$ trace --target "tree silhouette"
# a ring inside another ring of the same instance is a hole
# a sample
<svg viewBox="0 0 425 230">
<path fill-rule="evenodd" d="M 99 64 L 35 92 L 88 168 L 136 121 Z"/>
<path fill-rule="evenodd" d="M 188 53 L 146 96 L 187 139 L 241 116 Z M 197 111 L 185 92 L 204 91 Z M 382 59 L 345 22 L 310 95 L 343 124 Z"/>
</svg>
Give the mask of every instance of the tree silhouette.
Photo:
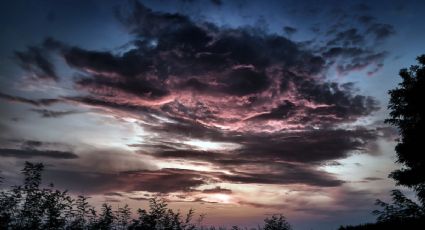
<svg viewBox="0 0 425 230">
<path fill-rule="evenodd" d="M 76 200 L 73 201 L 73 205 L 76 207 L 73 210 L 72 220 L 70 222 L 68 228 L 70 230 L 81 230 L 85 229 L 85 226 L 94 224 L 92 223 L 95 218 L 93 218 L 91 214 L 92 214 L 91 210 L 92 208 L 87 201 L 88 198 L 84 196 L 80 195 L 79 195 Z"/>
<path fill-rule="evenodd" d="M 192 208 L 184 216 L 179 210 L 175 211 L 169 208 L 167 202 L 163 199 L 156 197 L 149 199 L 149 210 L 138 209 L 138 217 L 135 219 L 131 219 L 131 209 L 126 205 L 114 211 L 111 205 L 106 203 L 102 204 L 99 215 L 94 207 L 89 204 L 87 197 L 81 195 L 74 199 L 65 191 L 58 190 L 51 184 L 46 188 L 41 188 L 43 164 L 35 164 L 26 162 L 22 173 L 24 176 L 24 181 L 23 185 L 15 186 L 8 190 L 0 190 L 0 229 L 17 230 L 29 229 L 34 230 L 48 229 L 69 230 L 165 230 L 226 230 L 226 227 L 205 227 L 201 225 L 204 215 L 200 215 L 196 223 L 191 222 L 195 212 Z M 277 216 L 274 215 L 265 219 L 265 226 L 256 228 L 259 230 L 286 230 L 291 229 L 289 224 L 283 215 Z M 234 226 L 230 229 L 248 229 Z"/>
<path fill-rule="evenodd" d="M 424 124 L 425 112 L 425 108 L 423 100 L 425 97 L 425 55 L 422 55 L 417 58 L 419 65 L 414 65 L 407 69 L 402 69 L 399 74 L 403 80 L 398 87 L 389 91 L 390 97 L 389 107 L 390 111 L 390 118 L 385 121 L 397 127 L 401 137 L 396 147 L 397 158 L 397 162 L 402 164 L 404 167 L 389 174 L 399 185 L 403 185 L 414 189 L 421 203 L 425 205 L 425 148 L 423 144 L 425 128 Z"/>
<path fill-rule="evenodd" d="M 134 220 L 132 224 L 129 229 L 140 230 L 156 229 L 169 230 L 196 230 L 196 225 L 191 222 L 194 212 L 191 208 L 184 219 L 179 211 L 176 212 L 171 209 L 167 208 L 167 204 L 165 200 L 157 198 L 149 199 L 149 211 L 141 209 L 138 210 L 138 219 Z"/>
<path fill-rule="evenodd" d="M 282 215 L 273 215 L 269 218 L 267 218 L 263 221 L 265 222 L 264 230 L 290 230 L 291 228 L 290 224 L 286 221 L 286 218 Z"/>
<path fill-rule="evenodd" d="M 386 203 L 378 199 L 375 204 L 379 206 L 384 210 L 374 210 L 373 214 L 377 215 L 377 222 L 384 222 L 401 223 L 411 219 L 419 219 L 425 217 L 425 209 L 421 206 L 406 197 L 401 191 L 397 190 L 393 190 L 391 194 L 393 202 L 394 203 L 390 204 Z"/>
<path fill-rule="evenodd" d="M 131 218 L 131 211 L 127 204 L 123 207 L 118 209 L 116 213 L 117 225 L 117 229 L 123 230 L 127 229 Z"/>
<path fill-rule="evenodd" d="M 6 229 L 10 226 L 12 226 L 17 223 L 18 206 L 21 200 L 21 192 L 20 192 L 22 188 L 19 186 L 14 186 L 11 190 L 7 190 L 3 191 L 0 192 L 0 229 Z"/>
<path fill-rule="evenodd" d="M 103 205 L 102 203 L 101 213 L 99 217 L 99 219 L 96 226 L 97 226 L 97 229 L 102 230 L 108 230 L 112 229 L 115 218 L 116 218 L 114 214 L 113 213 L 111 205 L 104 203 Z"/>
<path fill-rule="evenodd" d="M 42 229 L 60 229 L 65 227 L 67 218 L 72 215 L 72 199 L 67 193 L 67 191 L 60 191 L 54 188 L 52 183 L 48 189 L 44 189 L 42 193 L 44 199 L 42 209 L 44 210 L 45 216 L 42 227 Z"/>
<path fill-rule="evenodd" d="M 23 188 L 23 206 L 19 215 L 19 221 L 18 225 L 24 229 L 40 229 L 41 227 L 42 216 L 44 211 L 42 208 L 43 204 L 43 196 L 42 192 L 39 187 L 41 183 L 41 173 L 44 167 L 41 163 L 34 164 L 27 162 L 25 162 L 24 170 L 23 168 L 22 172 L 25 177 Z"/>
</svg>

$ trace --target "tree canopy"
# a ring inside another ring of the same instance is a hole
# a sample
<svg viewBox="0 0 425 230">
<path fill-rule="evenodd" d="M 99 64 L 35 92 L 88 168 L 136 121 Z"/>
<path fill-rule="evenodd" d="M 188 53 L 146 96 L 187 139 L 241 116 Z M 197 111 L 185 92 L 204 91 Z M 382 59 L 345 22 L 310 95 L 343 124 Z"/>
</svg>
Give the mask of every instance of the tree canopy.
<svg viewBox="0 0 425 230">
<path fill-rule="evenodd" d="M 403 164 L 402 168 L 391 173 L 390 176 L 400 185 L 406 186 L 415 190 L 421 203 L 425 205 L 425 146 L 423 142 L 425 137 L 424 133 L 425 129 L 424 122 L 425 114 L 424 110 L 425 106 L 424 97 L 425 99 L 425 54 L 417 57 L 418 65 L 413 65 L 409 68 L 401 69 L 399 74 L 402 79 L 397 88 L 389 91 L 390 99 L 388 108 L 390 109 L 390 118 L 385 121 L 397 127 L 400 134 L 400 139 L 395 149 L 397 154 L 397 162 Z"/>
</svg>

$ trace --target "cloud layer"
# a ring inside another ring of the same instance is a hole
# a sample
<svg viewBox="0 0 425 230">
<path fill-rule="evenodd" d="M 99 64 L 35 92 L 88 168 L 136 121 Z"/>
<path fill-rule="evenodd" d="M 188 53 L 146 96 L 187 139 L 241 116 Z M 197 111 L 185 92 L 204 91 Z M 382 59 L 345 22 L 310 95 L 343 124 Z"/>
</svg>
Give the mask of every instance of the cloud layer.
<svg viewBox="0 0 425 230">
<path fill-rule="evenodd" d="M 330 81 L 328 75 L 334 72 L 343 76 L 353 71 L 366 70 L 372 74 L 381 68 L 387 52 L 377 50 L 373 47 L 395 33 L 391 25 L 379 23 L 375 18 L 365 15 L 356 18 L 362 27 L 344 28 L 333 24 L 319 40 L 298 43 L 290 39 L 299 29 L 289 26 L 283 27 L 284 35 L 269 32 L 263 29 L 251 26 L 232 28 L 217 25 L 211 22 L 199 21 L 178 13 L 155 12 L 135 0 L 129 9 L 116 8 L 116 16 L 133 39 L 125 50 L 90 50 L 50 38 L 45 39 L 43 43 L 15 53 L 18 64 L 38 81 L 52 81 L 60 85 L 65 79 L 57 74 L 57 68 L 49 59 L 56 54 L 74 73 L 72 79 L 74 93 L 51 99 L 32 99 L 0 93 L 0 98 L 7 101 L 21 103 L 34 107 L 30 110 L 46 118 L 62 119 L 66 115 L 75 114 L 78 110 L 46 109 L 61 102 L 77 107 L 88 107 L 95 113 L 111 116 L 124 122 L 130 119 L 148 134 L 126 147 L 131 149 L 131 156 L 150 160 L 164 166 L 150 167 L 140 164 L 139 169 L 131 170 L 88 170 L 87 164 L 97 165 L 98 158 L 83 158 L 86 153 L 43 149 L 34 142 L 30 147 L 0 148 L 0 156 L 20 158 L 41 157 L 69 159 L 73 161 L 64 169 L 55 168 L 48 171 L 49 179 L 61 178 L 71 187 L 76 187 L 90 193 L 135 192 L 140 191 L 165 194 L 173 192 L 234 195 L 234 191 L 216 184 L 237 184 L 279 186 L 286 185 L 333 188 L 343 186 L 345 182 L 320 167 L 353 154 L 370 153 L 379 135 L 379 128 L 362 126 L 359 120 L 367 117 L 381 108 L 375 98 L 361 94 L 354 83 L 341 83 Z M 214 1 L 218 6 L 222 1 Z"/>
</svg>

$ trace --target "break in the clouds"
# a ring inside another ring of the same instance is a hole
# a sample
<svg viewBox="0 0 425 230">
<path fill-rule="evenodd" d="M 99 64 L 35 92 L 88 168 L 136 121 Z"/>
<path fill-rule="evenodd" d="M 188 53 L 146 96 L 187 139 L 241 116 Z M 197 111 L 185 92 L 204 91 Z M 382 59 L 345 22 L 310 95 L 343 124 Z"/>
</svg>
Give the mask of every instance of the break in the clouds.
<svg viewBox="0 0 425 230">
<path fill-rule="evenodd" d="M 318 7 L 292 4 L 286 16 L 300 17 L 300 21 L 268 22 L 238 25 L 224 24 L 210 18 L 189 15 L 183 10 L 172 11 L 152 9 L 138 0 L 127 3 L 111 8 L 110 13 L 130 41 L 123 42 L 116 48 L 96 48 L 52 34 L 46 34 L 43 39 L 15 50 L 11 57 L 24 76 L 14 84 L 20 91 L 1 89 L 0 98 L 14 117 L 14 124 L 0 122 L 10 130 L 10 135 L 1 135 L 0 157 L 10 161 L 22 159 L 47 159 L 49 163 L 46 174 L 48 180 L 57 181 L 59 186 L 94 195 L 103 195 L 117 201 L 125 197 L 135 200 L 145 200 L 153 194 L 167 196 L 172 201 L 188 201 L 196 203 L 227 203 L 260 208 L 280 209 L 289 206 L 293 212 L 305 212 L 294 204 L 308 204 L 317 205 L 309 211 L 324 210 L 322 204 L 327 202 L 336 212 L 345 205 L 340 203 L 349 194 L 368 197 L 371 193 L 349 189 L 355 178 L 341 176 L 341 168 L 362 165 L 351 160 L 380 156 L 383 140 L 389 142 L 397 136 L 373 117 L 385 107 L 381 98 L 374 97 L 362 88 L 361 79 L 372 78 L 383 70 L 391 52 L 385 48 L 385 42 L 398 34 L 394 26 L 371 13 L 373 9 L 369 5 L 359 4 L 348 9 L 326 6 L 326 19 L 303 27 L 302 22 L 312 17 L 320 18 Z M 201 4 L 203 8 L 226 9 L 230 3 L 223 1 L 180 1 L 187 6 Z M 277 199 L 287 196 L 286 202 L 264 198 L 254 200 L 256 191 L 275 194 Z M 365 184 L 380 181 L 383 175 L 362 175 L 358 180 Z M 24 87 L 21 81 L 29 78 L 34 87 Z M 41 131 L 39 141 L 30 141 L 31 135 L 36 133 Z M 33 130 L 29 134 L 21 130 L 24 123 Z M 250 3 L 241 3 L 237 7 L 242 12 Z M 276 30 L 268 30 L 268 24 L 279 24 Z M 23 135 L 21 140 L 13 140 L 13 135 Z M 295 203 L 290 206 L 289 197 Z M 62 20 L 58 17 L 52 23 Z M 57 140 L 67 144 L 62 146 Z"/>
</svg>

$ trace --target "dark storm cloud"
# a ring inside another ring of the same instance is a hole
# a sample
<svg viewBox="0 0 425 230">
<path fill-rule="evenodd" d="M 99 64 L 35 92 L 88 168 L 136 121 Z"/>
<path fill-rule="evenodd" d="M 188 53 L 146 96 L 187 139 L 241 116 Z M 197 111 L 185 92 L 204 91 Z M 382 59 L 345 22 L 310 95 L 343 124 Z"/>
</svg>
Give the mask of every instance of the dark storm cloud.
<svg viewBox="0 0 425 230">
<path fill-rule="evenodd" d="M 355 90 L 352 83 L 347 83 L 339 85 L 335 83 L 330 83 L 328 82 L 321 84 L 314 83 L 310 81 L 305 81 L 300 84 L 299 91 L 307 98 L 311 100 L 329 105 L 324 107 L 310 108 L 308 111 L 308 115 L 331 114 L 344 121 L 357 119 L 358 117 L 365 116 L 379 109 L 378 102 L 373 98 L 368 96 L 358 95 L 355 94 Z"/>
<path fill-rule="evenodd" d="M 15 56 L 19 62 L 20 66 L 25 70 L 33 74 L 40 79 L 48 79 L 56 81 L 59 79 L 55 72 L 54 65 L 50 61 L 45 50 L 41 48 L 32 46 L 28 47 L 26 51 L 19 52 L 19 51 L 15 52 Z"/>
<path fill-rule="evenodd" d="M 158 143 L 153 142 L 151 147 L 155 147 L 158 151 L 153 151 L 147 154 L 160 158 L 175 158 L 199 160 L 220 164 L 226 164 L 226 162 L 233 164 L 255 163 L 256 161 L 260 165 L 277 160 L 288 162 L 297 162 L 301 163 L 306 162 L 316 163 L 329 161 L 344 158 L 353 151 L 367 152 L 367 144 L 374 141 L 378 136 L 377 131 L 364 129 L 354 130 L 328 130 L 324 129 L 284 134 L 246 134 L 230 133 L 226 135 L 214 137 L 210 135 L 208 140 L 215 141 L 227 141 L 231 143 L 242 144 L 240 148 L 233 150 L 226 151 L 226 153 L 185 149 L 179 149 L 171 143 L 162 142 L 162 146 Z M 167 133 L 161 134 L 173 139 L 171 128 Z M 202 138 L 205 134 L 196 135 L 194 132 L 191 138 Z M 184 132 L 179 134 L 177 129 L 175 135 L 188 135 Z M 146 146 L 140 145 L 141 149 Z M 141 153 L 146 154 L 142 149 Z"/>
<path fill-rule="evenodd" d="M 120 93 L 128 93 L 142 98 L 153 99 L 162 97 L 167 95 L 169 93 L 167 91 L 156 86 L 155 82 L 150 82 L 143 79 L 127 79 L 122 81 L 114 79 L 109 79 L 102 76 L 95 75 L 93 78 L 83 78 L 79 79 L 76 83 L 77 86 L 83 89 L 86 89 L 90 92 L 111 96 L 115 95 L 120 96 Z"/>
<path fill-rule="evenodd" d="M 260 172 L 256 173 L 240 171 L 233 171 L 231 175 L 218 172 L 203 172 L 191 170 L 171 168 L 167 168 L 156 170 L 139 170 L 126 172 L 108 173 L 51 169 L 46 170 L 46 180 L 54 183 L 63 188 L 72 188 L 72 192 L 82 192 L 92 194 L 100 193 L 105 194 L 112 194 L 112 192 L 121 191 L 127 192 L 142 191 L 165 194 L 172 192 L 191 192 L 198 191 L 202 193 L 222 193 L 231 194 L 231 190 L 218 187 L 212 189 L 196 190 L 198 186 L 221 182 L 251 184 L 304 184 L 323 187 L 332 187 L 342 185 L 342 181 L 334 179 L 332 175 L 324 172 L 313 170 L 304 169 L 292 167 L 276 172 Z"/>
<path fill-rule="evenodd" d="M 58 151 L 54 150 L 48 150 L 26 149 L 14 149 L 0 148 L 0 157 L 4 157 L 23 158 L 28 158 L 41 157 L 57 159 L 75 159 L 79 157 L 75 154 L 71 152 Z"/>
<path fill-rule="evenodd" d="M 303 169 L 298 170 L 294 169 L 296 170 L 280 173 L 273 172 L 263 174 L 259 173 L 239 172 L 234 175 L 223 175 L 220 179 L 230 182 L 234 183 L 259 184 L 303 184 L 315 186 L 325 187 L 329 187 L 340 186 L 343 182 L 334 178 L 326 173 L 318 171 L 311 171 Z"/>
<path fill-rule="evenodd" d="M 192 123 L 181 124 L 177 123 L 163 123 L 162 125 L 146 126 L 147 130 L 151 128 L 153 132 L 160 133 L 161 139 L 150 139 L 146 144 L 132 145 L 140 149 L 139 154 L 152 156 L 160 160 L 167 159 L 182 160 L 192 162 L 204 162 L 223 169 L 232 170 L 233 176 L 222 175 L 217 177 L 222 180 L 237 183 L 283 184 L 300 183 L 316 186 L 340 186 L 342 182 L 336 179 L 332 175 L 317 169 L 316 167 L 336 160 L 345 158 L 354 153 L 369 153 L 369 144 L 375 142 L 379 135 L 380 129 L 365 129 L 343 130 L 323 129 L 298 132 L 282 133 L 261 134 L 230 132 L 224 132 L 208 128 L 200 124 Z M 212 141 L 235 143 L 241 145 L 237 148 L 232 150 L 198 150 L 186 145 L 178 144 L 172 141 L 187 137 Z M 269 171 L 261 171 L 266 164 Z M 346 89 L 353 86 L 345 85 Z M 170 141 L 163 141 L 164 137 Z"/>
<path fill-rule="evenodd" d="M 221 180 L 234 183 L 283 184 L 306 184 L 316 186 L 336 186 L 341 185 L 342 181 L 336 179 L 330 174 L 315 168 L 324 162 L 328 162 L 346 157 L 353 152 L 367 152 L 367 144 L 376 140 L 377 134 L 370 130 L 318 130 L 314 131 L 287 134 L 253 135 L 229 134 L 225 136 L 216 136 L 216 139 L 208 139 L 214 141 L 227 141 L 233 143 L 241 144 L 240 148 L 234 150 L 218 151 L 206 151 L 191 149 L 187 146 L 175 146 L 172 142 L 168 143 L 164 142 L 155 144 L 133 146 L 140 147 L 140 154 L 149 155 L 159 159 L 173 159 L 189 161 L 210 163 L 223 169 L 231 170 L 232 175 L 215 175 Z M 170 131 L 162 136 L 171 135 Z M 192 137 L 196 138 L 204 134 Z"/>
<path fill-rule="evenodd" d="M 69 189 L 71 193 L 84 194 L 102 194 L 108 192 L 122 191 L 126 183 L 117 177 L 117 174 L 113 173 L 90 172 L 86 171 L 62 170 L 55 169 L 51 169 L 47 168 L 44 173 L 44 181 L 50 183 L 54 183 L 57 187 L 65 189 Z"/>
<path fill-rule="evenodd" d="M 318 162 L 339 159 L 347 157 L 350 151 L 356 151 L 366 150 L 365 144 L 369 142 L 374 141 L 376 137 L 373 131 L 365 130 L 319 130 L 315 131 L 309 131 L 296 134 L 292 134 L 268 136 L 254 136 L 249 139 L 240 150 L 240 157 L 251 157 L 256 160 L 262 157 L 278 160 L 297 162 Z"/>
<path fill-rule="evenodd" d="M 267 77 L 264 73 L 259 73 L 254 71 L 250 68 L 239 68 L 232 71 L 227 75 L 223 81 L 226 86 L 223 90 L 228 92 L 230 94 L 242 96 L 262 91 L 268 88 L 270 83 Z"/>
<path fill-rule="evenodd" d="M 52 50 L 59 50 L 63 56 L 68 65 L 72 67 L 87 70 L 91 73 L 91 77 L 82 75 L 76 79 L 76 85 L 86 88 L 92 88 L 105 91 L 118 91 L 133 94 L 139 96 L 153 99 L 164 96 L 168 94 L 167 90 L 161 87 L 161 81 L 153 79 L 147 79 L 139 74 L 146 74 L 151 69 L 153 59 L 149 59 L 150 54 L 147 49 L 145 53 L 143 50 L 134 50 L 127 52 L 122 55 L 115 55 L 109 52 L 104 52 L 84 50 L 77 47 L 71 47 L 53 39 L 49 38 L 44 42 L 44 46 Z"/>
<path fill-rule="evenodd" d="M 117 9 L 117 16 L 134 39 L 126 51 L 120 52 L 90 50 L 66 44 L 51 38 L 47 39 L 40 48 L 40 53 L 49 52 L 62 56 L 67 65 L 78 72 L 73 79 L 76 91 L 81 95 L 63 97 L 59 100 L 77 105 L 88 105 L 100 112 L 110 114 L 116 117 L 127 116 L 138 119 L 139 123 L 145 131 L 157 134 L 144 138 L 144 143 L 130 145 L 140 153 L 161 160 L 175 160 L 209 164 L 218 169 L 229 170 L 232 174 L 177 169 L 139 170 L 131 172 L 107 173 L 64 171 L 57 170 L 55 177 L 66 178 L 67 183 L 87 185 L 80 188 L 91 192 L 110 192 L 115 190 L 156 192 L 161 193 L 190 190 L 214 182 L 270 184 L 303 184 L 326 187 L 339 186 L 344 182 L 317 168 L 323 164 L 347 157 L 354 152 L 367 152 L 368 144 L 376 140 L 377 130 L 354 127 L 349 130 L 343 130 L 338 126 L 372 114 L 379 109 L 377 101 L 356 91 L 353 83 L 340 84 L 326 81 L 325 75 L 332 66 L 336 65 L 337 70 L 343 74 L 371 67 L 372 72 L 381 67 L 387 53 L 367 47 L 368 39 L 360 29 L 351 26 L 347 28 L 334 26 L 323 44 L 313 48 L 293 41 L 281 35 L 268 33 L 261 29 L 247 26 L 235 28 L 221 27 L 208 22 L 195 22 L 183 14 L 156 12 L 134 0 L 129 11 Z M 181 142 L 192 138 L 237 144 L 238 148 L 222 151 L 202 151 Z M 376 40 L 381 40 L 391 35 L 389 28 L 370 19 L 367 25 Z M 27 99 L 0 94 L 3 99 L 41 106 L 54 102 Z M 52 117 L 64 115 L 58 111 L 36 109 L 35 112 Z M 297 32 L 295 28 L 285 27 L 287 35 Z M 336 10 L 338 17 L 346 18 Z"/>
<path fill-rule="evenodd" d="M 108 173 L 81 171 L 50 169 L 46 169 L 46 181 L 53 182 L 60 187 L 65 188 L 72 188 L 72 192 L 82 192 L 86 194 L 98 194 L 96 193 L 108 194 L 119 191 L 129 192 L 136 191 L 142 191 L 158 193 L 163 193 L 189 191 L 196 187 L 208 183 L 212 178 L 209 174 L 204 175 L 198 171 L 167 168 L 166 169 L 156 170 L 141 170 L 125 172 Z"/>
<path fill-rule="evenodd" d="M 123 56 L 115 56 L 108 52 L 90 51 L 81 49 L 79 48 L 73 47 L 65 51 L 64 55 L 65 59 L 69 65 L 78 68 L 88 68 L 96 70 L 100 72 L 115 72 L 118 74 L 129 77 L 146 72 L 148 68 L 151 63 L 149 63 L 150 60 L 136 53 L 130 52 L 125 53 Z"/>
<path fill-rule="evenodd" d="M 91 93 L 94 99 L 117 105 L 126 100 L 127 106 L 140 99 L 144 100 L 142 107 L 153 101 L 160 103 L 169 100 L 175 100 L 164 104 L 160 109 L 169 116 L 176 118 L 201 119 L 205 122 L 231 122 L 227 115 L 214 112 L 212 108 L 223 107 L 222 103 L 229 104 L 240 104 L 240 109 L 251 108 L 252 112 L 261 113 L 257 117 L 263 120 L 284 118 L 290 114 L 298 116 L 300 111 L 316 120 L 326 115 L 331 122 L 342 122 L 374 112 L 377 107 L 376 102 L 371 98 L 355 94 L 335 84 L 327 83 L 311 76 L 326 72 L 326 59 L 337 59 L 343 57 L 349 61 L 338 64 L 338 70 L 344 73 L 358 69 L 365 68 L 371 64 L 380 64 L 384 54 L 370 53 L 359 48 L 346 48 L 347 45 L 360 45 L 364 39 L 355 28 L 336 33 L 335 38 L 331 40 L 332 46 L 340 45 L 324 51 L 322 56 L 315 55 L 298 44 L 279 35 L 265 33 L 253 27 L 231 28 L 221 28 L 206 22 L 195 23 L 185 15 L 155 12 L 134 0 L 131 11 L 118 9 L 117 14 L 121 21 L 137 38 L 134 42 L 134 48 L 121 54 L 115 54 L 111 52 L 87 50 L 67 45 L 50 38 L 44 42 L 44 47 L 51 50 L 57 50 L 71 67 L 81 70 L 86 73 L 75 79 L 77 89 L 85 90 Z M 311 100 L 312 103 L 329 103 L 331 108 L 311 109 L 299 103 L 299 99 Z M 301 97 L 292 101 L 284 100 L 278 101 L 279 94 L 296 93 Z M 184 99 L 195 91 L 199 93 L 199 103 L 195 105 Z M 275 106 L 259 112 L 267 101 L 274 101 Z M 239 114 L 239 119 L 250 116 L 249 111 Z M 217 98 L 207 105 L 204 97 Z M 296 92 L 288 92 L 288 85 L 293 85 Z M 271 89 L 277 84 L 281 84 L 281 89 Z M 337 119 L 330 119 L 333 114 Z M 222 97 L 229 100 L 218 100 Z"/>
<path fill-rule="evenodd" d="M 204 176 L 201 172 L 190 170 L 180 169 L 166 168 L 159 170 L 155 171 L 143 170 L 145 171 L 124 172 L 125 175 L 134 182 L 132 189 L 138 191 L 143 191 L 163 193 L 173 192 L 180 191 L 188 191 L 191 189 L 207 183 L 207 180 L 210 180 L 209 176 Z"/>
<path fill-rule="evenodd" d="M 259 115 L 253 117 L 250 119 L 263 119 L 267 120 L 272 119 L 284 119 L 291 115 L 293 112 L 296 106 L 292 102 L 288 101 L 284 101 L 283 103 L 278 106 L 278 107 L 273 109 L 269 112 Z"/>
</svg>

